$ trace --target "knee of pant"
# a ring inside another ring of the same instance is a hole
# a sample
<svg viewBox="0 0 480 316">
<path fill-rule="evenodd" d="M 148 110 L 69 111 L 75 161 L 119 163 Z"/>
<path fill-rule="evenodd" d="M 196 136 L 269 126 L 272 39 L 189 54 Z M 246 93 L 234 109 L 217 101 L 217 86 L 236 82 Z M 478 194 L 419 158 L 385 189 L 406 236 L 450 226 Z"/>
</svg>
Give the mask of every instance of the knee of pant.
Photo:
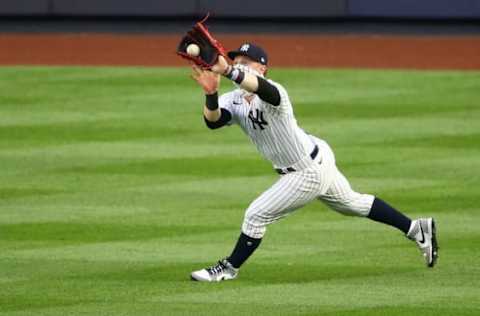
<svg viewBox="0 0 480 316">
<path fill-rule="evenodd" d="M 256 225 L 258 226 L 263 225 L 263 226 L 268 224 L 269 222 L 270 224 L 269 217 L 264 215 L 260 213 L 251 212 L 247 212 L 245 215 L 244 219 L 244 223 L 248 223 L 250 225 Z"/>
<path fill-rule="evenodd" d="M 271 215 L 272 211 L 263 207 L 254 202 L 253 201 L 250 205 L 245 212 L 244 221 L 253 222 L 264 222 L 268 223 L 270 219 L 273 215 Z"/>
<path fill-rule="evenodd" d="M 249 237 L 259 239 L 264 237 L 266 230 L 267 223 L 259 221 L 252 220 L 251 218 L 245 218 L 243 223 L 242 226 L 242 232 Z"/>
<path fill-rule="evenodd" d="M 344 215 L 351 216 L 362 216 L 359 214 L 349 205 L 347 204 L 329 204 L 329 207 L 334 210 Z"/>
<path fill-rule="evenodd" d="M 245 215 L 244 220 L 242 226 L 242 232 L 247 235 L 253 238 L 263 238 L 266 231 L 266 226 L 271 222 L 267 216 L 265 216 L 260 213 L 250 212 L 247 211 Z"/>
<path fill-rule="evenodd" d="M 353 216 L 360 216 L 364 217 L 368 215 L 370 211 L 374 198 L 372 195 L 366 194 L 360 194 L 355 192 L 355 194 L 353 194 L 348 198 L 343 200 L 339 203 L 329 205 L 335 210 L 343 214 Z"/>
</svg>

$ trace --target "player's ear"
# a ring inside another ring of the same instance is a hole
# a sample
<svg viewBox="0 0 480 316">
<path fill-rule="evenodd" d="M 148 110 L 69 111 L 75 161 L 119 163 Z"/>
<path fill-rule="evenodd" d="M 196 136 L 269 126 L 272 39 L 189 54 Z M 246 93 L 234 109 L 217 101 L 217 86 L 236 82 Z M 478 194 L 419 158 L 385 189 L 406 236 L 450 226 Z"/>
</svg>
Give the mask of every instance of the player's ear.
<svg viewBox="0 0 480 316">
<path fill-rule="evenodd" d="M 263 65 L 261 67 L 263 75 L 266 76 L 267 76 L 268 69 L 267 66 Z"/>
</svg>

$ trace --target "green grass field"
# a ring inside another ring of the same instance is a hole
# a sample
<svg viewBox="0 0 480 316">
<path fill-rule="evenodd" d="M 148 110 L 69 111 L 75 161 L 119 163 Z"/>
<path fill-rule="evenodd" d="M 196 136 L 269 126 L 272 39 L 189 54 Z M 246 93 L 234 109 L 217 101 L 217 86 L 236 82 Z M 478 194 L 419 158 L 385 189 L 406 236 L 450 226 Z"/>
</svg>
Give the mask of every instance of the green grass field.
<svg viewBox="0 0 480 316">
<path fill-rule="evenodd" d="M 376 194 L 413 217 L 434 216 L 437 220 L 441 250 L 437 268 L 427 270 L 416 246 L 394 229 L 365 219 L 340 216 L 317 201 L 270 227 L 260 248 L 244 267 L 238 280 L 217 284 L 202 284 L 189 281 L 189 271 L 209 265 L 229 253 L 238 235 L 245 207 L 277 179 L 268 162 L 263 161 L 238 127 L 212 131 L 205 128 L 201 114 L 202 93 L 189 78 L 186 68 L 74 68 L 2 67 L 0 77 L 0 315 L 418 315 L 480 315 L 480 205 L 480 72 L 305 70 L 272 70 L 271 77 L 287 86 L 301 127 L 327 140 L 336 151 L 337 163 L 357 190 Z M 222 91 L 232 86 L 223 82 Z"/>
</svg>

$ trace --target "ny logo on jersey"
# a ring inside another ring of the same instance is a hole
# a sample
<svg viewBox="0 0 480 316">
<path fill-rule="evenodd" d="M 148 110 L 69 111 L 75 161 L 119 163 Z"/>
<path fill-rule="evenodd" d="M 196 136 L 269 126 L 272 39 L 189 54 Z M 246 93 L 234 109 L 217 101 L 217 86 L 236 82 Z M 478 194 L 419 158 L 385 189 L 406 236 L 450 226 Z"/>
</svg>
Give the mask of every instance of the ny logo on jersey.
<svg viewBox="0 0 480 316">
<path fill-rule="evenodd" d="M 258 123 L 258 127 L 262 130 L 266 129 L 265 128 L 264 125 L 268 125 L 268 122 L 265 121 L 263 116 L 263 112 L 258 109 L 256 109 L 256 115 L 255 117 L 252 110 L 249 111 L 248 117 L 252 123 L 253 128 L 257 130 L 256 126 Z"/>
</svg>

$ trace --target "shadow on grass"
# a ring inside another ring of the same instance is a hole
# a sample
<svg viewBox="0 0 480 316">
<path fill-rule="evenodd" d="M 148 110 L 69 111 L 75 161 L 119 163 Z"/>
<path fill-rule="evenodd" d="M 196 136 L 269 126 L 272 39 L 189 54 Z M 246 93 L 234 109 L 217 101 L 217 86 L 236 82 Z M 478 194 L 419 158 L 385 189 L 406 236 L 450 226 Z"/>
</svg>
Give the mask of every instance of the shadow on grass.
<svg viewBox="0 0 480 316">
<path fill-rule="evenodd" d="M 292 265 L 279 263 L 274 265 L 262 265 L 254 264 L 246 266 L 241 272 L 238 279 L 224 283 L 233 284 L 276 284 L 299 283 L 308 283 L 322 281 L 330 281 L 380 276 L 396 275 L 406 273 L 411 273 L 416 270 L 409 267 L 403 267 L 393 266 L 389 267 L 373 266 L 321 265 Z M 131 265 L 128 267 L 119 267 L 113 271 L 108 271 L 80 276 L 80 278 L 89 278 L 113 281 L 150 282 L 156 282 L 160 284 L 163 282 L 190 282 L 190 273 L 195 270 L 207 267 L 215 263 L 215 262 L 190 263 L 160 263 L 155 267 L 150 267 L 146 268 L 141 266 Z"/>
<path fill-rule="evenodd" d="M 1 235 L 0 240 L 9 241 L 62 241 L 66 243 L 92 243 L 118 241 L 127 241 L 144 240 L 160 238 L 168 238 L 178 236 L 196 235 L 206 233 L 232 231 L 238 227 L 215 227 L 204 225 L 133 225 L 110 223 L 103 224 L 87 223 L 49 222 L 38 223 L 6 224 L 0 226 Z"/>
<path fill-rule="evenodd" d="M 306 283 L 322 281 L 329 281 L 371 277 L 409 273 L 413 271 L 411 267 L 407 267 L 391 266 L 387 267 L 381 266 L 335 265 L 314 265 L 310 264 L 306 265 L 299 262 L 296 264 L 255 265 L 247 266 L 242 277 L 249 282 L 273 284 L 292 283 Z"/>
<path fill-rule="evenodd" d="M 50 196 L 59 194 L 68 193 L 68 191 L 40 188 L 25 188 L 8 187 L 4 188 L 0 188 L 0 200 L 7 200 L 18 199 L 28 197 Z"/>
<path fill-rule="evenodd" d="M 191 158 L 187 157 L 155 159 L 133 160 L 122 163 L 115 163 L 76 167 L 58 170 L 59 173 L 70 173 L 110 175 L 177 175 L 200 176 L 210 177 L 215 176 L 226 177 L 267 175 L 272 174 L 271 167 L 265 162 L 256 157 L 249 158 L 243 157 L 199 157 Z M 207 166 L 216 166 L 214 167 L 205 167 Z"/>
</svg>

